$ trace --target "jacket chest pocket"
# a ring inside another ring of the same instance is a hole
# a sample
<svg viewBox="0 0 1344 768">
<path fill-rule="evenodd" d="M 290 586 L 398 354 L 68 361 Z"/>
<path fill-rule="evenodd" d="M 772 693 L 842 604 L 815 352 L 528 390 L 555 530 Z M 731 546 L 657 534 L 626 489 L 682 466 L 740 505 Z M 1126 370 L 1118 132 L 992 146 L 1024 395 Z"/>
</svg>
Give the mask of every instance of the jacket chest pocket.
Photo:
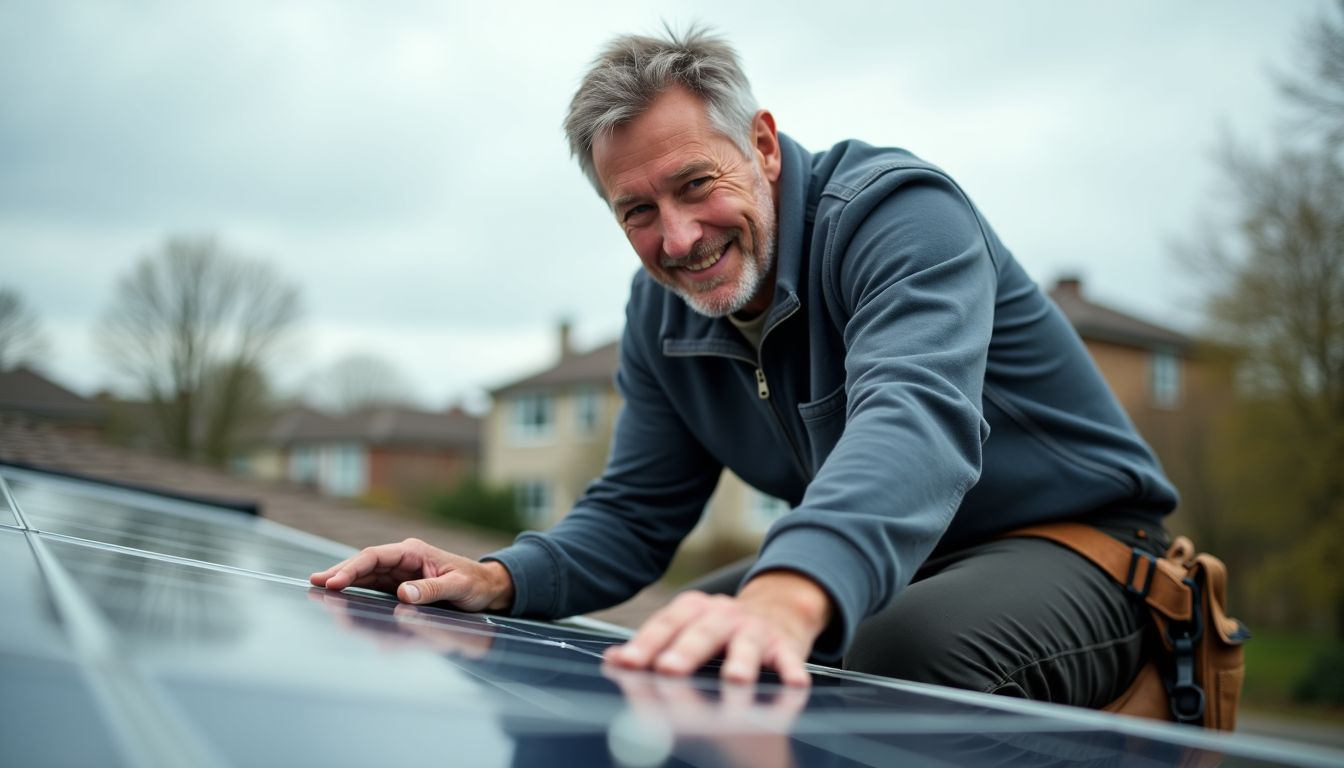
<svg viewBox="0 0 1344 768">
<path fill-rule="evenodd" d="M 844 431 L 847 399 L 844 385 L 842 384 L 833 391 L 818 399 L 797 405 L 797 409 L 807 434 L 810 450 L 811 467 L 814 474 L 832 450 Z"/>
</svg>

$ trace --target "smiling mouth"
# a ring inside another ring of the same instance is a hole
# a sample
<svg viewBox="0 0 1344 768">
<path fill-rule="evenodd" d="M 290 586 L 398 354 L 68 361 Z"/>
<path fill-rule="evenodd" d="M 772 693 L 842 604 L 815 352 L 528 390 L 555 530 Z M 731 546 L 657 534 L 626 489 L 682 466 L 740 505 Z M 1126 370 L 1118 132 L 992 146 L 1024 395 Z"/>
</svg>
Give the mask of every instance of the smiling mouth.
<svg viewBox="0 0 1344 768">
<path fill-rule="evenodd" d="M 716 252 L 696 262 L 677 265 L 665 264 L 664 266 L 680 269 L 688 272 L 695 273 L 701 272 L 708 269 L 716 264 L 723 258 L 733 241 L 730 239 Z"/>
</svg>

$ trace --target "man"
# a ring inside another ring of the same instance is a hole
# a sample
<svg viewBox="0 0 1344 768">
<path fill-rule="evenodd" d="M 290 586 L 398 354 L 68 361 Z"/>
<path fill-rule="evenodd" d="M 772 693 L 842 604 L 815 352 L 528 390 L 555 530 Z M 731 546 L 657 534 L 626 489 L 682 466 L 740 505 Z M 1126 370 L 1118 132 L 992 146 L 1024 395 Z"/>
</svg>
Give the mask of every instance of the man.
<svg viewBox="0 0 1344 768">
<path fill-rule="evenodd" d="M 688 591 L 649 619 L 630 642 L 607 653 L 610 665 L 684 676 L 719 655 L 727 680 L 751 682 L 767 667 L 790 685 L 807 685 L 807 658 L 877 674 L 1095 707 L 1119 695 L 1142 664 L 1146 611 L 1081 556 L 1048 541 L 998 536 L 1028 524 L 1069 519 L 1094 525 L 1131 544 L 1161 551 L 1161 518 L 1175 507 L 1175 493 L 1108 390 L 1067 321 L 1028 278 L 958 186 L 941 171 L 906 152 L 849 142 L 813 155 L 777 131 L 772 113 L 757 108 L 732 49 L 719 39 L 694 29 L 682 36 L 617 38 L 596 60 L 573 99 L 565 127 L 579 163 L 620 224 L 645 268 L 632 285 L 617 382 L 625 401 L 606 470 L 562 522 L 475 563 L 414 540 L 372 548 L 313 577 L 313 584 L 337 590 L 353 584 L 396 591 L 401 600 L 548 618 L 587 612 L 620 602 L 657 578 L 701 513 L 723 466 L 794 508 L 770 529 L 752 566 L 710 584 L 716 595 Z"/>
</svg>

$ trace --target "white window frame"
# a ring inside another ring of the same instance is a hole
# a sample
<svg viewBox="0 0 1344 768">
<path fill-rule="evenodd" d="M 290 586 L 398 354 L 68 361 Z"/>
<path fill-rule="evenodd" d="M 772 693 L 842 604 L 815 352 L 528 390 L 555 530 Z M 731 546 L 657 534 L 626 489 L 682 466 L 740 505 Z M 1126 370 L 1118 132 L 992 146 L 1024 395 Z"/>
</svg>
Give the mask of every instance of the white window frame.
<svg viewBox="0 0 1344 768">
<path fill-rule="evenodd" d="M 1175 409 L 1180 405 L 1182 391 L 1182 359 L 1171 349 L 1156 349 L 1151 352 L 1149 359 L 1149 393 L 1152 404 L 1156 407 L 1166 409 Z"/>
<path fill-rule="evenodd" d="M 547 526 L 550 520 L 553 494 L 551 484 L 545 480 L 531 479 L 518 481 L 513 484 L 516 513 L 520 523 L 530 529 L 537 529 Z"/>
<path fill-rule="evenodd" d="M 554 397 L 548 393 L 536 392 L 516 394 L 509 399 L 510 434 L 518 442 L 542 442 L 551 438 L 555 430 L 555 406 Z"/>
<path fill-rule="evenodd" d="M 602 415 L 601 407 L 602 403 L 601 393 L 598 388 L 589 386 L 576 389 L 573 396 L 574 421 L 576 434 L 583 436 L 590 436 L 596 434 L 601 423 Z"/>
<path fill-rule="evenodd" d="M 317 446 L 310 444 L 299 444 L 290 448 L 287 472 L 288 480 L 296 484 L 303 485 L 317 482 L 319 474 L 319 466 Z"/>
<path fill-rule="evenodd" d="M 323 480 L 323 490 L 329 495 L 341 497 L 356 497 L 367 491 L 367 457 L 363 447 L 357 443 L 338 443 L 324 446 L 325 470 Z"/>
</svg>

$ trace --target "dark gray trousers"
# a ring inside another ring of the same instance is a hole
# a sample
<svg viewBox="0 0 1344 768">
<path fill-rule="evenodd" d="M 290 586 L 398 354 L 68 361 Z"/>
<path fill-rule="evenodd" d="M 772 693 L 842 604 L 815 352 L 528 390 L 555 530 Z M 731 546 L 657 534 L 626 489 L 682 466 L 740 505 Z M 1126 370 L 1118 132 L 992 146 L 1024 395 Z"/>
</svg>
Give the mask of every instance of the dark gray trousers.
<svg viewBox="0 0 1344 768">
<path fill-rule="evenodd" d="M 890 604 L 862 622 L 841 666 L 856 671 L 997 694 L 1096 708 L 1105 706 L 1124 692 L 1146 660 L 1150 620 L 1145 606 L 1084 557 L 1050 541 L 1026 538 L 998 538 L 934 556 L 921 567 L 912 581 Z M 1168 535 L 1147 519 L 1109 520 L 1096 526 L 1128 544 L 1161 555 Z M 719 570 L 687 587 L 709 593 L 735 593 L 751 562 L 741 562 Z"/>
</svg>

